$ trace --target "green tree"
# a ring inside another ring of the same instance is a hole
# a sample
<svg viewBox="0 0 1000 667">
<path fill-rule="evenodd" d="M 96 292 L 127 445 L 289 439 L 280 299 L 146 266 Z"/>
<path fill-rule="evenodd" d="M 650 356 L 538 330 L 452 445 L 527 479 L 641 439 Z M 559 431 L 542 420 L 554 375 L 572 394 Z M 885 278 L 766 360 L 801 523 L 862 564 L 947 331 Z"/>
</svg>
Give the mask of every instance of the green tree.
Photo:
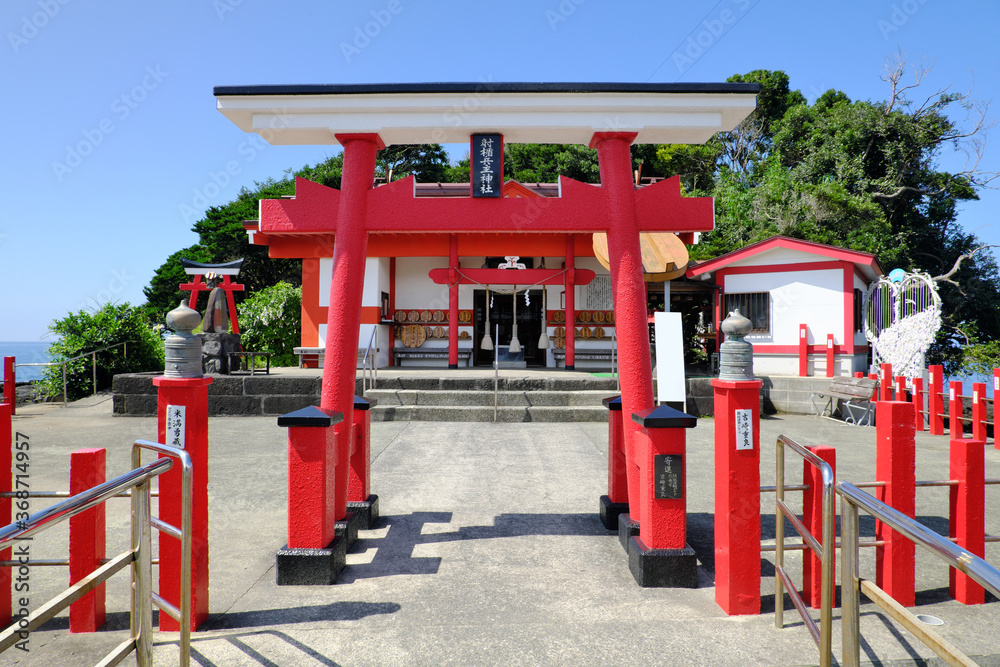
<svg viewBox="0 0 1000 667">
<path fill-rule="evenodd" d="M 418 145 L 391 145 L 378 152 L 376 167 L 376 178 L 386 179 L 390 172 L 393 180 L 413 175 L 418 182 L 446 182 L 449 165 L 448 154 L 440 144 L 422 144 Z"/>
<path fill-rule="evenodd" d="M 297 363 L 294 347 L 298 346 L 301 336 L 301 288 L 285 282 L 281 282 L 258 291 L 243 302 L 240 318 L 241 339 L 244 349 L 259 352 L 269 352 L 271 356 L 271 364 L 278 366 L 291 366 Z"/>
<path fill-rule="evenodd" d="M 692 254 L 696 257 L 716 256 L 778 233 L 873 253 L 886 268 L 920 269 L 943 279 L 940 283 L 945 327 L 929 358 L 957 369 L 964 349 L 962 332 L 972 325 L 985 343 L 1000 338 L 1000 282 L 995 261 L 988 251 L 974 252 L 982 244 L 958 225 L 957 205 L 976 197 L 976 191 L 996 176 L 971 169 L 956 174 L 941 170 L 938 164 L 942 150 L 966 143 L 974 155 L 983 129 L 987 126 L 983 109 L 965 95 L 938 91 L 915 103 L 908 97 L 917 90 L 926 70 L 917 70 L 913 86 L 901 83 L 908 66 L 900 60 L 892 61 L 883 76 L 891 91 L 885 101 L 852 101 L 842 92 L 830 90 L 810 105 L 788 88 L 786 75 L 759 71 L 730 79 L 762 83 L 760 107 L 741 128 L 715 138 L 723 146 L 715 170 L 716 229 L 705 235 Z M 970 124 L 951 119 L 955 111 L 973 112 Z M 962 256 L 966 260 L 949 273 Z"/>
<path fill-rule="evenodd" d="M 180 257 L 206 263 L 221 263 L 241 258 L 245 260 L 237 281 L 245 286 L 245 294 L 252 293 L 282 281 L 299 284 L 301 280 L 301 260 L 269 258 L 267 247 L 251 245 L 243 223 L 258 216 L 259 199 L 274 199 L 295 194 L 295 178 L 303 178 L 331 187 L 339 188 L 342 174 L 343 158 L 342 153 L 313 166 L 306 166 L 296 171 L 287 171 L 281 180 L 269 179 L 262 183 L 257 183 L 254 190 L 242 189 L 236 199 L 224 205 L 207 209 L 205 216 L 194 224 L 193 230 L 200 237 L 197 244 L 172 254 L 155 272 L 149 286 L 144 289 L 149 316 L 152 322 L 162 323 L 167 312 L 175 308 L 184 294 L 177 286 L 189 280 L 179 262 Z M 204 292 L 197 307 L 202 310 L 207 303 Z M 245 298 L 237 292 L 237 299 Z"/>
<path fill-rule="evenodd" d="M 49 354 L 56 361 L 67 360 L 99 350 L 96 354 L 97 390 L 109 388 L 115 374 L 154 371 L 162 371 L 164 367 L 164 346 L 158 329 L 149 325 L 144 309 L 126 304 L 107 304 L 96 311 L 81 310 L 50 323 L 49 330 L 60 337 L 49 348 Z M 66 363 L 67 399 L 74 400 L 95 392 L 92 357 L 88 356 Z M 63 392 L 62 366 L 46 367 L 41 383 L 49 396 L 61 396 Z"/>
</svg>

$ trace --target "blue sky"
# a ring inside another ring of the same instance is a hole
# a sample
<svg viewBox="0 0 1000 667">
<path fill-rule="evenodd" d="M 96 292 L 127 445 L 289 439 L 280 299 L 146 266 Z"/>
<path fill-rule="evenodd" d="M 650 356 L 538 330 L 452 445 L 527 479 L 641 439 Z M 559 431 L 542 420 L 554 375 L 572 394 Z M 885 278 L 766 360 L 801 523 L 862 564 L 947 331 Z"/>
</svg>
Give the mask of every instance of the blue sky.
<svg viewBox="0 0 1000 667">
<path fill-rule="evenodd" d="M 941 0 L 847 0 L 823 3 L 768 0 L 705 0 L 648 2 L 597 0 L 508 0 L 501 2 L 402 0 L 267 2 L 260 0 L 178 0 L 174 2 L 51 0 L 6 0 L 0 7 L 0 76 L 3 159 L 0 164 L 4 214 L 0 218 L 0 279 L 4 285 L 0 340 L 40 340 L 53 319 L 109 301 L 143 303 L 142 289 L 168 255 L 197 241 L 191 227 L 207 207 L 232 200 L 240 188 L 329 157 L 336 147 L 272 147 L 239 130 L 215 109 L 215 85 L 456 81 L 599 81 L 712 82 L 755 69 L 782 69 L 810 100 L 832 87 L 855 99 L 885 99 L 889 89 L 879 78 L 885 59 L 902 49 L 910 60 L 935 66 L 922 88 L 930 92 L 947 85 L 987 100 L 1000 98 L 1000 69 L 995 48 L 1000 7 L 996 2 L 945 3 Z M 988 192 L 963 208 L 959 222 L 986 242 L 1000 243 L 999 194 Z M 1000 172 L 1000 149 L 988 143 L 983 168 Z M 965 158 L 943 153 L 942 165 L 959 171 Z M 240 170 L 233 178 L 224 174 L 227 163 L 236 160 Z"/>
</svg>

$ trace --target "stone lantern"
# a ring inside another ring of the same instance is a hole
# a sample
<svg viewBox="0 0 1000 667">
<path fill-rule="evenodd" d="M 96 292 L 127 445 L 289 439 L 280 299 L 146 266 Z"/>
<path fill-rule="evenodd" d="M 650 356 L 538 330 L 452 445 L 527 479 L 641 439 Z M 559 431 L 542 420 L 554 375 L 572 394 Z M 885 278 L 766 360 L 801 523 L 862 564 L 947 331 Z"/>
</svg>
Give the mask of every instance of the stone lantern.
<svg viewBox="0 0 1000 667">
<path fill-rule="evenodd" d="M 753 346 L 743 338 L 752 330 L 752 323 L 736 309 L 730 313 L 720 326 L 721 331 L 725 334 L 726 340 L 720 345 L 720 372 L 719 379 L 732 381 L 753 380 Z"/>
<path fill-rule="evenodd" d="M 164 376 L 170 378 L 198 378 L 203 377 L 202 364 L 202 340 L 191 332 L 201 323 L 201 316 L 182 301 L 178 307 L 167 314 L 166 319 L 166 325 L 173 333 L 165 339 L 165 369 Z"/>
</svg>

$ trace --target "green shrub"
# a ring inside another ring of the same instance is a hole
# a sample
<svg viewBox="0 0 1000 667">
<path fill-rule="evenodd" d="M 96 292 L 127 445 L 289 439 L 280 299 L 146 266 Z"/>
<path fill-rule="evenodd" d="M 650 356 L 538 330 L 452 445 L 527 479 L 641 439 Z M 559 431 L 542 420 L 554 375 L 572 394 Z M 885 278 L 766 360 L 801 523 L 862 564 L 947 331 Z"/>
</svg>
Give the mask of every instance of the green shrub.
<svg viewBox="0 0 1000 667">
<path fill-rule="evenodd" d="M 279 283 L 261 290 L 245 300 L 238 308 L 238 318 L 241 335 L 241 344 L 245 351 L 270 352 L 272 366 L 295 366 L 298 362 L 293 348 L 298 346 L 301 338 L 301 289 L 284 282 Z"/>
<path fill-rule="evenodd" d="M 108 303 L 96 311 L 81 310 L 51 322 L 49 330 L 61 337 L 49 347 L 49 353 L 54 362 L 68 359 L 113 346 L 96 354 L 97 378 L 97 390 L 109 388 L 115 374 L 151 371 L 162 371 L 164 367 L 164 344 L 158 332 L 149 324 L 144 307 Z M 66 363 L 67 399 L 75 400 L 94 392 L 93 357 L 89 356 Z M 61 396 L 63 388 L 62 366 L 46 367 L 41 383 L 46 393 L 51 396 Z"/>
</svg>

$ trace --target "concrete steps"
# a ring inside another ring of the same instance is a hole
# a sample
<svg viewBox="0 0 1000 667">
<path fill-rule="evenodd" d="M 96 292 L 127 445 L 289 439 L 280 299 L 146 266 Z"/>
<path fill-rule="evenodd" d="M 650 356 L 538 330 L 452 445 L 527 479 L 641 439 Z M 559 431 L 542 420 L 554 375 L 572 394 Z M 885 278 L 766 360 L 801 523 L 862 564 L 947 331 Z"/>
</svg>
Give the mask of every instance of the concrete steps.
<svg viewBox="0 0 1000 667">
<path fill-rule="evenodd" d="M 445 377 L 438 378 L 380 378 L 375 388 L 367 391 L 365 397 L 377 401 L 371 415 L 373 421 L 469 421 L 490 422 L 494 421 L 494 378 Z M 577 378 L 501 378 L 496 395 L 496 420 L 500 422 L 598 422 L 607 420 L 607 411 L 602 402 L 607 397 L 617 395 L 615 380 L 588 376 Z"/>
</svg>

